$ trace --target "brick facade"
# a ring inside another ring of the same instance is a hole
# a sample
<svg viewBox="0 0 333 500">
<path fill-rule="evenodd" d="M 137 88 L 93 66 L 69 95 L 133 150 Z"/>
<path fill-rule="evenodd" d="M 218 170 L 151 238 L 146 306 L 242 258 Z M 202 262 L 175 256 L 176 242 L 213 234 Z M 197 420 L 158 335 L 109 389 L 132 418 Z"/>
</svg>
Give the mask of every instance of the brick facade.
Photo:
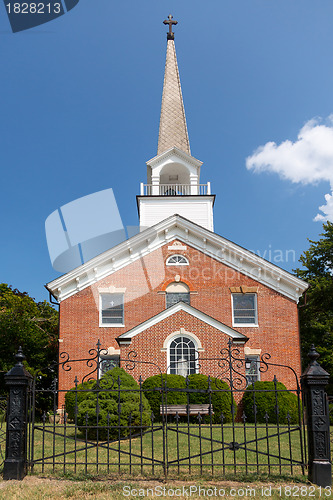
<svg viewBox="0 0 333 500">
<path fill-rule="evenodd" d="M 85 358 L 99 339 L 103 348 L 119 349 L 117 337 L 159 313 L 165 309 L 165 288 L 168 283 L 179 280 L 189 285 L 191 306 L 232 328 L 231 287 L 249 287 L 257 292 L 258 316 L 258 327 L 232 327 L 249 338 L 246 347 L 270 354 L 272 363 L 292 366 L 298 376 L 300 373 L 300 345 L 297 306 L 296 302 L 199 251 L 186 244 L 186 250 L 177 251 L 169 249 L 170 242 L 141 259 L 130 263 L 107 277 L 80 291 L 60 303 L 60 352 L 66 351 L 72 359 Z M 183 311 L 179 311 L 132 338 L 131 346 L 121 346 L 121 359 L 125 359 L 130 351 L 136 351 L 138 355 L 137 359 L 144 361 L 153 361 L 165 372 L 167 365 L 167 353 L 162 350 L 165 339 L 182 328 L 198 337 L 202 345 L 201 358 L 216 357 L 221 349 L 226 347 L 229 337 L 211 326 Z M 124 327 L 99 327 L 99 291 L 111 288 L 125 290 Z M 59 389 L 64 390 L 73 387 L 75 374 L 80 381 L 89 371 L 85 363 L 79 363 L 69 371 L 59 370 Z M 143 379 L 157 373 L 152 364 L 139 364 L 130 372 L 137 378 L 141 375 Z M 279 381 L 283 382 L 290 388 L 295 388 L 294 378 L 291 371 L 277 367 L 275 373 Z M 167 266 L 165 262 L 169 256 L 175 253 L 185 255 L 189 261 L 189 266 Z M 214 376 L 218 374 L 216 363 L 202 360 L 200 372 Z M 273 380 L 273 368 L 261 375 L 261 380 Z M 63 405 L 63 397 L 58 403 Z M 127 364 L 122 360 L 122 367 Z"/>
</svg>

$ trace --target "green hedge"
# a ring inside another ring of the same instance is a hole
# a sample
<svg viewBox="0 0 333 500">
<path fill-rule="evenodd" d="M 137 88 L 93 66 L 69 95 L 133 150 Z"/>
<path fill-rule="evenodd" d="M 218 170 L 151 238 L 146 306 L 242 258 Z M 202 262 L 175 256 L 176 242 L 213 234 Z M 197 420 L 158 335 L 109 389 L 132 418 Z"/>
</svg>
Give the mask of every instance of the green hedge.
<svg viewBox="0 0 333 500">
<path fill-rule="evenodd" d="M 148 378 L 143 382 L 142 387 L 145 391 L 144 393 L 148 400 L 156 421 L 161 419 L 160 412 L 160 406 L 162 403 L 162 395 L 160 391 L 154 391 L 155 388 L 165 387 L 165 383 L 167 388 L 177 388 L 186 389 L 186 382 L 184 377 L 180 375 L 166 374 L 156 375 Z M 171 404 L 187 404 L 187 397 L 185 392 L 172 392 L 167 392 L 167 401 L 164 400 L 164 403 Z"/>
<path fill-rule="evenodd" d="M 140 412 L 140 397 L 139 386 L 132 376 L 119 367 L 115 367 L 104 375 L 100 380 L 100 387 L 102 390 L 98 392 L 86 392 L 84 397 L 78 406 L 78 414 L 77 421 L 79 426 L 84 426 L 80 429 L 85 435 L 86 415 L 88 416 L 88 439 L 96 439 L 97 435 L 96 429 L 89 428 L 89 426 L 97 425 L 97 393 L 98 395 L 99 412 L 98 421 L 98 435 L 99 439 L 116 439 L 119 437 L 127 437 L 130 433 L 134 435 L 140 432 L 140 428 L 134 428 L 138 426 L 148 427 L 151 423 L 151 409 L 146 397 L 142 393 L 142 418 Z M 109 431 L 102 427 L 107 425 L 108 421 L 108 412 L 109 414 Z M 120 387 L 121 391 L 118 391 L 118 376 L 120 381 Z M 121 410 L 118 416 L 118 402 L 121 406 Z M 94 382 L 91 388 L 96 390 L 96 382 Z M 130 431 L 129 424 L 130 413 L 131 415 L 131 429 Z M 120 425 L 120 432 L 117 428 L 111 427 Z"/>
<path fill-rule="evenodd" d="M 160 406 L 162 403 L 162 393 L 158 390 L 153 389 L 164 387 L 166 382 L 167 388 L 174 389 L 184 389 L 183 393 L 174 391 L 167 392 L 167 404 L 187 404 L 186 380 L 182 375 L 163 374 L 150 377 L 144 381 L 142 387 L 146 392 L 145 393 L 154 414 L 155 420 L 160 420 Z M 212 393 L 211 400 L 213 408 L 213 423 L 221 423 L 221 412 L 224 416 L 224 423 L 231 422 L 232 418 L 231 407 L 231 395 L 229 387 L 227 383 L 211 377 L 211 387 Z M 189 389 L 197 389 L 207 392 L 188 392 L 190 404 L 209 404 L 208 383 L 208 376 L 200 374 L 193 374 L 188 377 L 189 385 Z M 236 404 L 233 399 L 235 415 L 236 413 Z M 205 417 L 206 422 L 210 417 Z M 195 416 L 192 420 L 197 421 Z"/>
<path fill-rule="evenodd" d="M 298 422 L 298 400 L 297 395 L 291 392 L 287 391 L 285 385 L 278 381 L 276 385 L 277 393 L 275 393 L 275 386 L 274 382 L 266 381 L 258 381 L 247 387 L 242 400 L 245 415 L 247 417 L 246 422 L 252 423 L 255 421 L 254 410 L 254 396 L 257 409 L 257 423 L 266 423 L 265 417 L 266 411 L 269 417 L 268 424 L 277 423 L 276 402 L 276 396 L 279 409 L 279 424 L 288 424 L 287 417 L 288 411 L 290 416 L 290 423 L 294 424 Z M 286 392 L 278 392 L 282 390 Z"/>
<path fill-rule="evenodd" d="M 227 383 L 211 376 L 210 380 L 211 398 L 211 403 L 213 407 L 213 423 L 221 423 L 221 413 L 224 417 L 223 422 L 229 424 L 232 420 L 232 406 L 231 402 L 233 401 L 234 414 L 236 417 L 237 406 Z M 208 381 L 208 376 L 200 374 L 194 374 L 189 376 L 189 389 L 199 389 L 208 391 L 206 392 L 191 392 L 189 398 L 191 404 L 209 404 Z"/>
<path fill-rule="evenodd" d="M 333 403 L 331 404 L 329 404 L 329 408 L 330 414 L 329 412 L 330 425 L 333 426 Z"/>
<path fill-rule="evenodd" d="M 67 415 L 70 420 L 75 420 L 75 412 L 76 400 L 78 408 L 79 403 L 86 399 L 86 392 L 81 392 L 83 391 L 92 388 L 95 382 L 91 381 L 89 382 L 85 382 L 77 385 L 77 388 L 73 388 L 68 391 L 65 396 L 65 406 Z"/>
</svg>

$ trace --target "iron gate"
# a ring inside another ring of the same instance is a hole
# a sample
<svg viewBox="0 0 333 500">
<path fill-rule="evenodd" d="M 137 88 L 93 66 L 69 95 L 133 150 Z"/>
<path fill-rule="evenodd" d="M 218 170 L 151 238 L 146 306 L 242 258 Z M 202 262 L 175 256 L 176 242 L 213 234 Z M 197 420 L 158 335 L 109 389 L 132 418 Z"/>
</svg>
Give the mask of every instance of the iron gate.
<svg viewBox="0 0 333 500">
<path fill-rule="evenodd" d="M 39 387 L 38 376 L 34 381 L 30 393 L 28 445 L 28 463 L 31 470 L 62 472 L 136 474 L 154 477 L 176 473 L 177 477 L 200 474 L 226 475 L 242 471 L 246 473 L 291 474 L 304 474 L 306 465 L 306 448 L 301 391 L 298 379 L 292 368 L 271 363 L 269 354 L 263 354 L 258 362 L 258 372 L 272 381 L 267 388 L 257 388 L 255 383 L 247 389 L 248 381 L 245 374 L 245 359 L 240 357 L 240 351 L 230 342 L 217 359 L 197 358 L 196 363 L 199 367 L 209 361 L 216 375 L 209 377 L 201 377 L 199 385 L 194 383 L 195 376 L 185 377 L 181 387 L 174 387 L 154 363 L 142 360 L 133 352 L 121 364 L 128 374 L 143 365 L 150 365 L 158 375 L 153 386 L 147 385 L 140 376 L 138 383 L 126 382 L 126 373 L 116 367 L 100 378 L 101 361 L 104 351 L 98 342 L 96 349 L 91 350 L 87 359 L 70 360 L 66 352 L 62 354 L 59 369 L 73 373 L 73 386 L 65 403 L 59 409 L 58 402 L 65 391 L 58 388 L 57 379 L 47 391 Z M 278 366 L 293 376 L 294 385 L 288 391 L 275 379 L 274 370 Z M 38 414 L 39 402 L 42 398 L 52 400 L 51 411 Z M 281 394 L 293 394 L 293 411 L 283 408 Z M 91 369 L 81 381 L 75 375 L 75 368 L 83 363 Z M 263 396 L 271 405 L 263 415 L 262 406 Z"/>
</svg>

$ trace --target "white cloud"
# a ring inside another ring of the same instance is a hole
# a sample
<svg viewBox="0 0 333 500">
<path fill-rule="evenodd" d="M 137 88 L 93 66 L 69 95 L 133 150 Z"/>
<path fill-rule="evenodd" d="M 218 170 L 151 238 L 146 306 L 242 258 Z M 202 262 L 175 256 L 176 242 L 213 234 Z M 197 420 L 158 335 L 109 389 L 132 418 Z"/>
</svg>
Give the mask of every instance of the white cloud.
<svg viewBox="0 0 333 500">
<path fill-rule="evenodd" d="M 333 115 L 330 115 L 324 124 L 321 119 L 313 119 L 307 122 L 301 129 L 295 142 L 287 140 L 278 145 L 274 142 L 269 142 L 257 149 L 251 156 L 246 159 L 246 165 L 247 169 L 257 172 L 273 172 L 278 174 L 281 178 L 295 183 L 310 184 L 315 184 L 321 181 L 326 181 L 330 182 L 332 193 L 325 195 L 326 204 L 318 208 L 324 215 L 318 214 L 314 220 L 319 221 L 333 220 Z"/>
</svg>

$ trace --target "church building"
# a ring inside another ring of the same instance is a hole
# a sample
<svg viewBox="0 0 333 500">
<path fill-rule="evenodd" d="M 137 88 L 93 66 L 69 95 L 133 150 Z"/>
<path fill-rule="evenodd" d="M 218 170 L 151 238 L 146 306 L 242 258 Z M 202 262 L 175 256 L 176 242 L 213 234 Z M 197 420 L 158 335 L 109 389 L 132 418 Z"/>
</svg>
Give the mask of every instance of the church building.
<svg viewBox="0 0 333 500">
<path fill-rule="evenodd" d="M 185 375 L 195 373 L 218 376 L 218 358 L 230 339 L 246 360 L 244 375 L 250 380 L 271 380 L 273 375 L 259 372 L 261 354 L 270 353 L 272 363 L 291 366 L 299 376 L 301 371 L 300 342 L 297 302 L 307 288 L 307 284 L 293 275 L 214 232 L 214 192 L 209 182 L 202 184 L 200 178 L 202 162 L 191 155 L 189 140 L 174 41 L 173 26 L 176 22 L 170 16 L 165 22 L 169 27 L 157 154 L 147 162 L 147 180 L 141 184 L 137 202 L 141 232 L 47 284 L 47 288 L 60 304 L 59 352 L 65 351 L 71 359 L 86 358 L 99 339 L 104 350 L 101 373 L 118 364 L 126 369 L 127 361 L 135 355 L 138 362 L 130 373 L 135 377 L 144 379 L 159 372 Z M 59 389 L 73 388 L 73 371 L 59 371 Z M 288 387 L 293 382 L 276 366 L 276 377 Z M 82 378 L 89 369 L 82 365 L 77 376 Z"/>
</svg>

